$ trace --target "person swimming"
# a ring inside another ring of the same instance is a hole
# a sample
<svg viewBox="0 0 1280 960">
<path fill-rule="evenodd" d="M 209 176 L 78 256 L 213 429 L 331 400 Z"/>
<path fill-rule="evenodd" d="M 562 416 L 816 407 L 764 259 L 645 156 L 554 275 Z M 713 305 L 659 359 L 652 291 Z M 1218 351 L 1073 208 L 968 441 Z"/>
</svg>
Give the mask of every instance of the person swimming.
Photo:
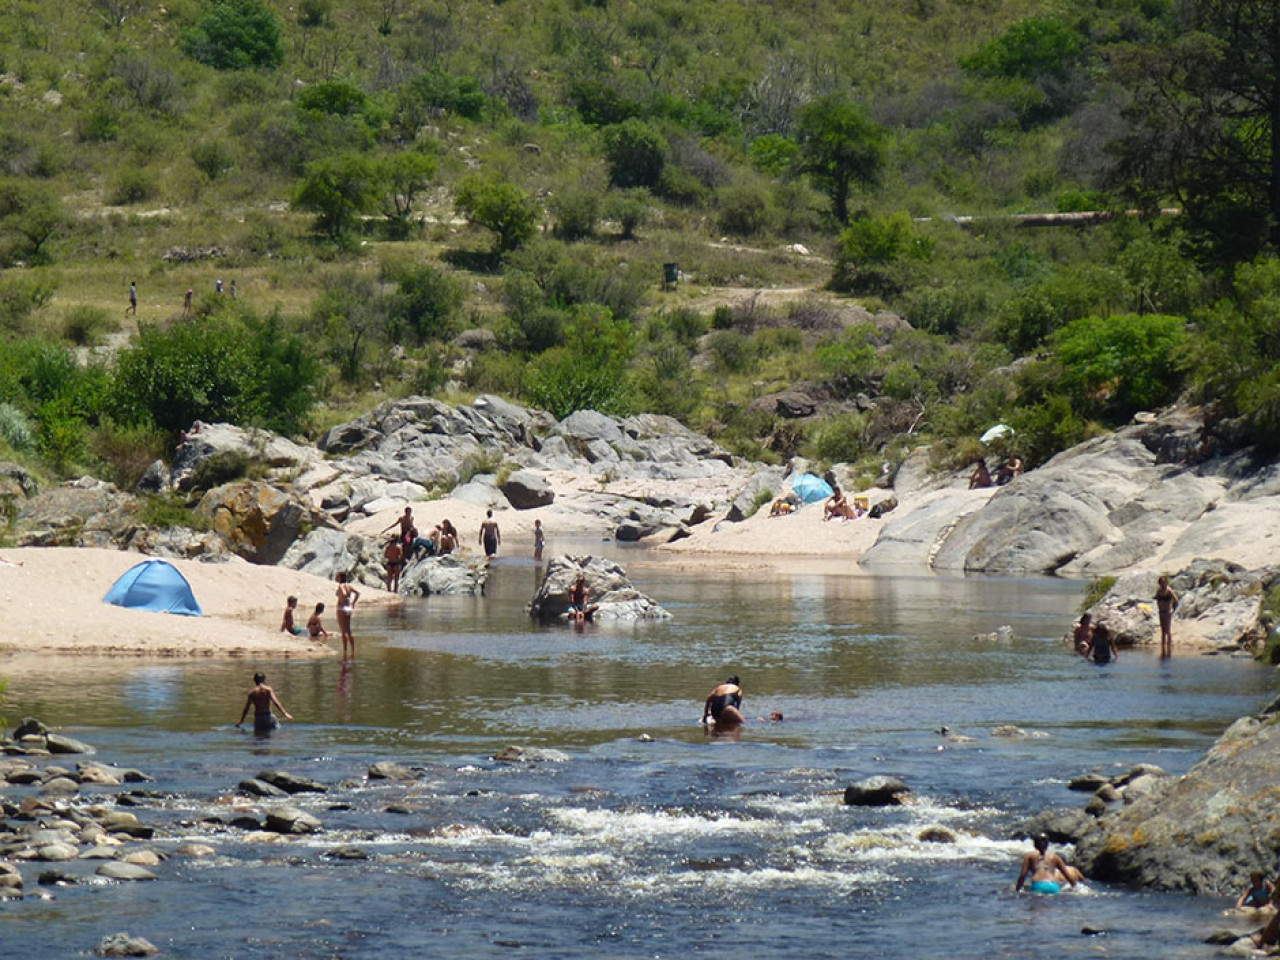
<svg viewBox="0 0 1280 960">
<path fill-rule="evenodd" d="M 1020 872 L 1015 885 L 1015 891 L 1020 893 L 1028 876 L 1032 879 L 1028 889 L 1033 893 L 1051 895 L 1060 893 L 1064 879 L 1073 889 L 1077 884 L 1078 871 L 1066 863 L 1059 854 L 1048 852 L 1049 838 L 1045 833 L 1039 833 L 1033 839 L 1034 850 L 1026 854 L 1023 858 Z"/>
</svg>

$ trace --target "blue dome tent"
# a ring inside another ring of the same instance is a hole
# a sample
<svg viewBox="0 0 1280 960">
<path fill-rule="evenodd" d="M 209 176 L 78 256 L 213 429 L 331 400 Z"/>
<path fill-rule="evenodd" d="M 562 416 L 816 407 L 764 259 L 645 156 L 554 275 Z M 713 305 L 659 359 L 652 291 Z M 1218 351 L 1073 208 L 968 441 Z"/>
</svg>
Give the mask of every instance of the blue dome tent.
<svg viewBox="0 0 1280 960">
<path fill-rule="evenodd" d="M 120 577 L 104 597 L 104 602 L 128 608 L 201 617 L 202 611 L 185 577 L 169 561 L 150 559 L 136 565 Z"/>
<path fill-rule="evenodd" d="M 807 504 L 831 497 L 834 492 L 831 486 L 823 479 L 813 474 L 805 473 L 794 478 L 792 482 L 792 491 Z"/>
</svg>

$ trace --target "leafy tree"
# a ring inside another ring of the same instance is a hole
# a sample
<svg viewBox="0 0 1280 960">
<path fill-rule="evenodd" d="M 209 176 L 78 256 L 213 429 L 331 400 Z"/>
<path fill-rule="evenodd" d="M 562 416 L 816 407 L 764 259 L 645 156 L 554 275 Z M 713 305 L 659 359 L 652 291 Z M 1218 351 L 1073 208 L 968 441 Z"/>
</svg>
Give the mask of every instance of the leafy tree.
<svg viewBox="0 0 1280 960">
<path fill-rule="evenodd" d="M 645 223 L 648 217 L 651 196 L 645 188 L 632 188 L 634 189 L 609 191 L 605 203 L 606 214 L 619 222 L 623 239 L 634 239 L 637 229 Z"/>
<path fill-rule="evenodd" d="M 182 50 L 191 58 L 221 70 L 243 69 L 250 67 L 276 67 L 284 61 L 281 20 L 269 5 L 261 0 L 217 0 L 194 25 L 183 31 L 181 37 Z"/>
<path fill-rule="evenodd" d="M 455 203 L 458 211 L 470 221 L 493 232 L 495 239 L 495 253 L 500 256 L 525 244 L 535 235 L 540 214 L 539 206 L 529 194 L 517 185 L 493 175 L 472 174 L 460 180 L 455 189 Z"/>
<path fill-rule="evenodd" d="M 435 111 L 442 111 L 476 121 L 481 117 L 487 99 L 478 82 L 472 77 L 451 75 L 440 70 L 434 70 L 412 79 L 400 89 L 397 99 L 397 119 L 405 135 L 411 138 Z"/>
<path fill-rule="evenodd" d="M 669 148 L 668 143 L 657 130 L 647 123 L 635 117 L 604 129 L 604 147 L 611 185 L 622 188 L 635 187 L 655 188 L 661 180 Z"/>
<path fill-rule="evenodd" d="M 379 157 L 374 161 L 372 190 L 376 195 L 378 206 L 391 224 L 391 232 L 394 237 L 403 238 L 409 234 L 414 208 L 420 194 L 430 186 L 438 168 L 438 161 L 433 157 L 418 151 L 401 151 Z"/>
<path fill-rule="evenodd" d="M 910 259 L 925 260 L 931 253 L 931 244 L 916 232 L 910 217 L 905 211 L 881 218 L 858 217 L 840 235 L 832 284 L 836 289 L 867 293 L 882 293 L 895 291 L 899 285 L 888 268 L 901 261 Z"/>
<path fill-rule="evenodd" d="M 353 269 L 324 277 L 321 293 L 312 304 L 310 323 L 312 338 L 327 357 L 337 364 L 342 378 L 349 383 L 358 383 L 370 354 L 370 348 L 384 341 L 388 326 L 387 317 L 390 298 L 380 295 L 375 277 Z"/>
<path fill-rule="evenodd" d="M 1152 207 L 1173 195 L 1184 207 L 1193 230 L 1212 239 L 1225 259 L 1248 258 L 1265 243 L 1280 244 L 1280 83 L 1280 6 L 1271 0 L 1195 0 L 1184 5 L 1185 18 L 1148 44 L 1131 47 L 1116 58 L 1113 75 L 1128 91 L 1131 102 L 1125 113 L 1133 129 L 1113 145 L 1121 160 L 1115 174 L 1118 184 Z"/>
<path fill-rule="evenodd" d="M 620 414 L 627 413 L 626 372 L 633 345 L 633 332 L 630 323 L 613 319 L 608 310 L 596 307 L 581 307 L 576 309 L 566 331 L 565 346 L 548 351 L 534 364 L 528 389 L 530 400 L 560 419 L 578 410 L 590 409 L 605 413 Z"/>
<path fill-rule="evenodd" d="M 801 168 L 830 199 L 834 216 L 841 224 L 849 222 L 849 193 L 855 184 L 870 185 L 877 181 L 884 162 L 884 131 L 870 119 L 861 107 L 842 97 L 831 95 L 809 103 L 799 112 L 798 139 L 801 150 Z"/>
<path fill-rule="evenodd" d="M 6 265 L 17 260 L 25 260 L 37 264 L 47 263 L 49 259 L 47 244 L 67 223 L 59 196 L 49 187 L 14 178 L 0 179 L 0 265 Z"/>
<path fill-rule="evenodd" d="M 1082 37 L 1073 27 L 1059 19 L 1050 17 L 1034 17 L 1014 23 L 1005 33 L 983 44 L 973 53 L 960 59 L 961 68 L 978 75 L 988 77 L 1031 79 L 1047 75 L 1064 76 L 1083 51 Z"/>
<path fill-rule="evenodd" d="M 380 180 L 375 164 L 368 158 L 359 154 L 344 154 L 336 157 L 318 160 L 308 164 L 305 175 L 295 194 L 294 203 L 301 208 L 317 214 L 316 229 L 331 239 L 338 240 L 351 230 L 358 215 L 372 209 L 377 199 Z"/>
<path fill-rule="evenodd" d="M 1186 322 L 1182 317 L 1126 314 L 1104 317 L 1089 316 L 1070 322 L 1051 337 L 1054 358 L 1062 369 L 1061 388 L 1071 396 L 1075 409 L 1090 414 L 1102 414 L 1114 423 L 1124 423 L 1136 412 L 1162 405 L 1176 396 L 1180 385 L 1174 361 L 1186 340 Z"/>
<path fill-rule="evenodd" d="M 389 331 L 393 340 L 398 341 L 404 333 L 412 343 L 420 345 L 429 341 L 446 339 L 455 333 L 454 322 L 464 302 L 464 293 L 460 283 L 444 271 L 429 264 L 403 264 L 389 268 L 385 276 L 397 284 L 397 290 L 392 296 L 388 311 Z"/>
</svg>

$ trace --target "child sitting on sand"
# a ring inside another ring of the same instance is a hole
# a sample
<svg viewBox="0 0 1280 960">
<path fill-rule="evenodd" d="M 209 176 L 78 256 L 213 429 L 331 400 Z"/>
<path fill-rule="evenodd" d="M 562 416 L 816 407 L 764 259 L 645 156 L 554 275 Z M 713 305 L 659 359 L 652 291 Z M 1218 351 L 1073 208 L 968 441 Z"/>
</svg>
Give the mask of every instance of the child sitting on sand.
<svg viewBox="0 0 1280 960">
<path fill-rule="evenodd" d="M 294 618 L 294 612 L 298 602 L 297 597 L 292 595 L 287 598 L 287 602 L 280 630 L 295 636 L 305 635 L 306 631 L 303 627 L 295 625 Z"/>
<path fill-rule="evenodd" d="M 325 609 L 325 604 L 322 602 L 318 602 L 315 607 L 314 611 L 307 623 L 307 629 L 310 636 L 316 639 L 329 636 L 326 630 L 324 629 L 320 618 Z"/>
</svg>

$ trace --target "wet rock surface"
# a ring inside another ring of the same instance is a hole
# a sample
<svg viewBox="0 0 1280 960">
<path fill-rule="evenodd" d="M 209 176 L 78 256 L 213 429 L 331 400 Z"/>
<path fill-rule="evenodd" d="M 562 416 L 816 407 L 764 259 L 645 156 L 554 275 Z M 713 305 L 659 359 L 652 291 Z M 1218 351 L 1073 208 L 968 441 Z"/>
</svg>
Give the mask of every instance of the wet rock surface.
<svg viewBox="0 0 1280 960">
<path fill-rule="evenodd" d="M 531 616 L 542 622 L 566 619 L 570 603 L 570 593 L 580 575 L 585 577 L 588 594 L 588 618 L 596 621 L 666 619 L 671 615 L 653 600 L 634 588 L 621 565 L 601 558 L 590 557 L 558 556 L 549 561 L 546 574 L 528 608 Z"/>
</svg>

